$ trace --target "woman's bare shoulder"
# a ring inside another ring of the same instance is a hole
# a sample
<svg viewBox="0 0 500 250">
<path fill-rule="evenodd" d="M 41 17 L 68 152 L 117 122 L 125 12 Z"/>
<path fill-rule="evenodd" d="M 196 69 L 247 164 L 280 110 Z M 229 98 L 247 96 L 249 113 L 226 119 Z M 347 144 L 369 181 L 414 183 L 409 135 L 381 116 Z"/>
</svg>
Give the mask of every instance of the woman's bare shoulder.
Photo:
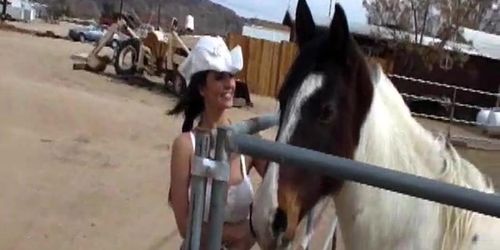
<svg viewBox="0 0 500 250">
<path fill-rule="evenodd" d="M 188 171 L 187 164 L 189 164 L 190 158 L 192 154 L 192 148 L 191 141 L 189 133 L 182 133 L 175 138 L 171 150 L 171 163 L 170 165 L 172 173 L 171 172 L 172 176 L 180 177 L 177 175 L 185 175 L 186 171 Z"/>
<path fill-rule="evenodd" d="M 174 148 L 171 150 L 179 151 L 179 150 L 183 151 L 187 151 L 192 150 L 192 147 L 191 136 L 189 132 L 185 132 L 180 134 L 175 138 L 172 147 Z"/>
</svg>

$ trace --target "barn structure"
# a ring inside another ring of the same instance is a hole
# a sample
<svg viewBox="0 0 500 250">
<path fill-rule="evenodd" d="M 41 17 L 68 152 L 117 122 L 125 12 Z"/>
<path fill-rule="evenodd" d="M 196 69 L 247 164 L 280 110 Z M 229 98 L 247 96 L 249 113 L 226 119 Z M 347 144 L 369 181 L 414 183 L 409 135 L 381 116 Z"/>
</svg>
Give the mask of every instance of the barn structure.
<svg viewBox="0 0 500 250">
<path fill-rule="evenodd" d="M 450 85 L 495 93 L 499 93 L 500 89 L 500 36 L 466 28 L 461 28 L 461 34 L 454 42 L 448 42 L 447 51 L 432 68 L 427 67 L 418 55 L 412 55 L 397 53 L 387 44 L 392 37 L 384 35 L 384 31 L 389 32 L 388 28 L 369 24 L 349 23 L 351 32 L 367 56 L 380 62 L 387 74 L 402 76 Z M 452 97 L 453 89 L 436 86 L 424 85 L 414 81 L 397 78 L 392 78 L 394 83 L 400 92 L 422 96 Z M 497 97 L 462 91 L 456 91 L 456 102 L 484 107 L 493 107 L 497 104 Z M 454 117 L 461 120 L 474 121 L 479 110 L 465 107 L 456 107 Z M 291 30 L 290 41 L 294 41 L 295 37 L 293 25 L 294 21 L 291 14 L 287 12 L 281 24 L 289 26 Z M 467 56 L 468 60 L 462 65 L 454 62 L 451 58 L 452 53 L 460 53 Z M 425 37 L 421 46 L 428 46 L 440 40 L 432 37 Z M 318 24 L 325 26 L 329 25 L 328 21 L 324 21 Z"/>
</svg>

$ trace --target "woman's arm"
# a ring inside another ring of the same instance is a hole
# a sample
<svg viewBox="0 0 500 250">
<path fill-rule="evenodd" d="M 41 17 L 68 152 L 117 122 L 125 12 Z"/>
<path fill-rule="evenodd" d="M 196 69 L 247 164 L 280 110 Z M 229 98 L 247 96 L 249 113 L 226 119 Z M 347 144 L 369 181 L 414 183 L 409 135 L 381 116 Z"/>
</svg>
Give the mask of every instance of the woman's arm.
<svg viewBox="0 0 500 250">
<path fill-rule="evenodd" d="M 170 200 L 172 208 L 173 209 L 178 230 L 182 237 L 185 238 L 186 234 L 188 211 L 189 208 L 188 203 L 188 187 L 189 183 L 190 167 L 189 168 L 191 154 L 189 145 L 185 145 L 190 142 L 186 140 L 181 135 L 174 140 L 172 148 L 171 155 L 170 174 L 171 178 L 170 185 Z"/>
<path fill-rule="evenodd" d="M 267 168 L 268 162 L 267 160 L 251 157 L 252 161 L 250 165 L 250 166 L 255 168 L 257 172 L 261 177 L 262 178 L 264 178 Z M 254 135 L 262 140 L 262 135 L 259 134 L 261 133 L 258 133 Z"/>
</svg>

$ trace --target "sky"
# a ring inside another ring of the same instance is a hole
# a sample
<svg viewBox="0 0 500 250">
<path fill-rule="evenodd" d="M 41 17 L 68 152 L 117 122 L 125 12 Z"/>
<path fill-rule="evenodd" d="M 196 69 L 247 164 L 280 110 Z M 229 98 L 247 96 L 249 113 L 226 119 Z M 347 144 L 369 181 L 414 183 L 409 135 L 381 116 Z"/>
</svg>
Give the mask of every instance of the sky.
<svg viewBox="0 0 500 250">
<path fill-rule="evenodd" d="M 277 22 L 281 22 L 284 16 L 290 1 L 290 9 L 294 15 L 298 0 L 210 0 L 213 2 L 218 3 L 235 11 L 239 15 L 248 18 L 257 18 Z M 332 16 L 334 9 L 333 5 L 337 2 L 341 4 L 347 15 L 349 23 L 366 23 L 366 11 L 362 5 L 362 0 L 332 0 L 332 8 L 331 12 Z M 330 0 L 306 0 L 312 12 L 316 22 L 323 23 L 326 21 L 328 23 Z"/>
</svg>

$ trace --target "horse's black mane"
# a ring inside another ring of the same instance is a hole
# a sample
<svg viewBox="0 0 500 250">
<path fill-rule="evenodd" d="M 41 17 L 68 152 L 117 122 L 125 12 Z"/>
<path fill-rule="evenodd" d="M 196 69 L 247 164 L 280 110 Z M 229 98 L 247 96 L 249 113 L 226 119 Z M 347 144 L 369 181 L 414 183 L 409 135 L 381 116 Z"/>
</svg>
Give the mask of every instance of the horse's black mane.
<svg viewBox="0 0 500 250">
<path fill-rule="evenodd" d="M 301 48 L 300 48 L 297 56 L 294 62 L 288 71 L 283 84 L 278 94 L 278 100 L 280 103 L 280 109 L 286 106 L 289 97 L 291 97 L 301 85 L 303 79 L 307 76 L 306 74 L 319 70 L 314 63 L 316 63 L 320 57 L 324 57 L 323 53 L 316 48 L 327 47 L 328 38 L 330 30 L 330 26 L 319 26 L 317 25 L 315 29 L 315 37 Z"/>
<path fill-rule="evenodd" d="M 319 70 L 315 64 L 319 61 L 318 59 L 324 57 L 324 53 L 316 48 L 331 46 L 324 43 L 328 43 L 328 37 L 330 28 L 326 26 L 316 26 L 315 37 L 301 48 L 299 50 L 298 55 L 289 70 L 284 80 L 284 82 L 277 96 L 281 111 L 286 105 L 288 100 L 302 84 L 302 80 L 310 73 Z M 354 55 L 357 58 L 365 58 L 364 54 L 357 44 L 354 38 L 350 34 L 348 48 L 350 56 Z M 379 66 L 365 61 L 369 69 L 370 75 L 372 82 L 378 82 L 380 75 L 378 68 Z"/>
</svg>

